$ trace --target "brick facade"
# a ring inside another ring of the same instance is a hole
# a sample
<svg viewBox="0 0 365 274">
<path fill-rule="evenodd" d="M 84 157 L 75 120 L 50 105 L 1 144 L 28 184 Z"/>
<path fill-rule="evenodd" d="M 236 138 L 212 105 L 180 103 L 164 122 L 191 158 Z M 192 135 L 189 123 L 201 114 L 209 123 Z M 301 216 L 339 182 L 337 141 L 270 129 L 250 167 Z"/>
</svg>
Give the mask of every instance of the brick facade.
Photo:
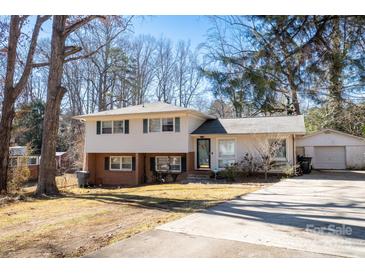
<svg viewBox="0 0 365 274">
<path fill-rule="evenodd" d="M 153 182 L 154 180 L 150 165 L 150 158 L 158 156 L 180 156 L 186 158 L 186 172 L 179 174 L 177 179 L 180 180 L 186 178 L 188 172 L 194 170 L 194 152 L 187 153 L 88 153 L 86 156 L 85 169 L 90 172 L 89 183 L 94 185 L 115 186 L 129 186 Z M 111 156 L 132 156 L 135 160 L 135 168 L 131 171 L 114 171 L 104 168 L 105 158 Z"/>
</svg>

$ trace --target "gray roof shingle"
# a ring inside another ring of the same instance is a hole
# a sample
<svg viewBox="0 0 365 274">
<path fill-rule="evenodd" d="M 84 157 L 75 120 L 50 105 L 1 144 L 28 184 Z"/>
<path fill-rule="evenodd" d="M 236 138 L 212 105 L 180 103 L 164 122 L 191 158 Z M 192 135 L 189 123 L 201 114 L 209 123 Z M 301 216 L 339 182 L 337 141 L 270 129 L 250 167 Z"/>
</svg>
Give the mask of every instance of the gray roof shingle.
<svg viewBox="0 0 365 274">
<path fill-rule="evenodd" d="M 304 118 L 302 114 L 297 116 L 288 116 L 266 117 L 245 118 L 225 119 L 212 119 L 208 120 L 202 124 L 199 128 L 192 132 L 192 134 L 197 134 L 201 135 L 208 134 L 238 134 L 281 133 L 288 133 L 305 134 Z"/>
</svg>

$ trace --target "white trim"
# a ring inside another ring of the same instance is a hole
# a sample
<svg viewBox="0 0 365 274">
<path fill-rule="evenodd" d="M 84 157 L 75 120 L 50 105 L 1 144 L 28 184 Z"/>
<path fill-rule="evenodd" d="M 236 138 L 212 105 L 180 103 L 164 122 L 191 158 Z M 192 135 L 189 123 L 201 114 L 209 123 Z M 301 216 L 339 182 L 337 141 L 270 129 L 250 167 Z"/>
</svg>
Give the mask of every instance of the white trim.
<svg viewBox="0 0 365 274">
<path fill-rule="evenodd" d="M 179 170 L 173 170 L 173 171 L 169 168 L 170 169 L 166 172 L 177 173 L 181 173 L 182 171 L 182 165 L 181 156 L 176 156 L 173 155 L 169 156 L 155 156 L 155 170 L 159 172 L 162 171 L 167 171 L 165 170 L 158 170 L 157 165 L 157 159 L 160 158 L 168 158 L 169 165 L 170 167 L 170 158 L 175 157 L 180 159 L 180 165 Z"/>
<path fill-rule="evenodd" d="M 237 162 L 237 138 L 235 137 L 226 136 L 228 137 L 224 137 L 216 138 L 216 166 L 218 170 L 222 170 L 225 168 L 219 167 L 219 160 L 222 159 L 234 159 L 235 162 Z M 235 152 L 234 158 L 221 158 L 219 155 L 219 141 L 221 140 L 234 140 L 234 154 Z"/>
<path fill-rule="evenodd" d="M 133 169 L 133 161 L 132 156 L 113 156 L 109 156 L 109 170 L 112 171 L 132 171 Z M 120 160 L 120 169 L 115 169 L 111 167 L 112 163 L 111 157 L 115 158 L 119 158 Z M 129 169 L 123 168 L 122 165 L 123 159 L 121 158 L 130 158 L 131 162 L 131 168 Z"/>
<path fill-rule="evenodd" d="M 39 156 L 28 156 L 27 162 L 28 166 L 32 166 L 39 165 Z M 36 159 L 36 163 L 34 164 L 29 164 L 29 159 L 31 158 L 35 158 Z"/>
</svg>

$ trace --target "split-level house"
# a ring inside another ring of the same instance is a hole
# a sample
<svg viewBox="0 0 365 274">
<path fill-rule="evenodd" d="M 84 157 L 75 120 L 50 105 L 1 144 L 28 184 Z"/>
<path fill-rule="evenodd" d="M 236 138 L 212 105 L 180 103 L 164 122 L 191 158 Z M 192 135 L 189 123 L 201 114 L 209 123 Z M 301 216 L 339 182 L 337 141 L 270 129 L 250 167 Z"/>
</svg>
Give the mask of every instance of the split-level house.
<svg viewBox="0 0 365 274">
<path fill-rule="evenodd" d="M 155 172 L 169 172 L 177 175 L 178 179 L 184 179 L 189 173 L 213 171 L 218 171 L 239 160 L 248 152 L 253 152 L 259 143 L 268 142 L 274 137 L 280 139 L 280 147 L 277 151 L 276 157 L 278 162 L 283 162 L 294 166 L 296 157 L 295 146 L 296 138 L 305 133 L 305 129 L 303 116 L 264 117 L 254 118 L 219 119 L 193 109 L 185 108 L 163 103 L 152 103 L 133 106 L 74 117 L 85 123 L 85 154 L 84 169 L 90 173 L 89 182 L 98 185 L 134 185 L 152 181 Z"/>
</svg>

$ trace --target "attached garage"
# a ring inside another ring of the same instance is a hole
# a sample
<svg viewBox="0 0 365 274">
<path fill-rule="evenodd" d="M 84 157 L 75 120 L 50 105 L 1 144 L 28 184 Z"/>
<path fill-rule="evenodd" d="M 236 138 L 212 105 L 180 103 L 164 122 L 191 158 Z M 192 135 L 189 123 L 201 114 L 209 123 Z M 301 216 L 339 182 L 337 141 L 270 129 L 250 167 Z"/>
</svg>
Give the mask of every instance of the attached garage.
<svg viewBox="0 0 365 274">
<path fill-rule="evenodd" d="M 330 129 L 326 129 L 303 137 L 296 141 L 297 154 L 309 157 L 312 157 L 312 167 L 315 169 L 365 169 L 365 139 Z"/>
</svg>

